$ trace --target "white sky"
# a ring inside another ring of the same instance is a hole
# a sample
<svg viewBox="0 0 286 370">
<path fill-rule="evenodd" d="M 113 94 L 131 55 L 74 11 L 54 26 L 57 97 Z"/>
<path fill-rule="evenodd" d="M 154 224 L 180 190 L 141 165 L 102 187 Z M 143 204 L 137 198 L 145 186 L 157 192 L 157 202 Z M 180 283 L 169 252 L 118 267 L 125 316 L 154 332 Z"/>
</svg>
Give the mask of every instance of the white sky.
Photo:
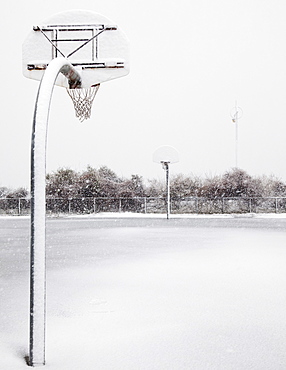
<svg viewBox="0 0 286 370">
<path fill-rule="evenodd" d="M 161 178 L 165 174 L 160 166 L 152 162 L 152 154 L 160 145 L 171 145 L 180 152 L 180 162 L 171 166 L 172 173 L 207 175 L 220 174 L 235 166 L 235 127 L 231 121 L 230 112 L 236 101 L 243 110 L 243 116 L 239 123 L 239 158 L 238 165 L 252 175 L 273 174 L 286 181 L 286 172 L 284 161 L 286 154 L 285 139 L 286 135 L 284 108 L 286 101 L 286 2 L 281 0 L 223 0 L 177 1 L 85 0 L 80 1 L 68 0 L 41 2 L 32 0 L 28 2 L 5 2 L 1 20 L 1 43 L 2 57 L 0 61 L 2 73 L 0 157 L 0 186 L 29 187 L 30 155 L 30 140 L 34 105 L 39 83 L 22 77 L 22 43 L 34 25 L 56 13 L 77 8 L 98 12 L 109 18 L 125 32 L 131 43 L 131 71 L 128 76 L 101 85 L 92 110 L 92 119 L 82 124 L 74 117 L 73 105 L 65 90 L 59 87 L 55 88 L 50 113 L 48 141 L 47 171 L 51 172 L 63 166 L 83 171 L 88 164 L 95 167 L 107 165 L 119 175 L 128 177 L 132 174 L 139 174 L 146 178 Z"/>
</svg>

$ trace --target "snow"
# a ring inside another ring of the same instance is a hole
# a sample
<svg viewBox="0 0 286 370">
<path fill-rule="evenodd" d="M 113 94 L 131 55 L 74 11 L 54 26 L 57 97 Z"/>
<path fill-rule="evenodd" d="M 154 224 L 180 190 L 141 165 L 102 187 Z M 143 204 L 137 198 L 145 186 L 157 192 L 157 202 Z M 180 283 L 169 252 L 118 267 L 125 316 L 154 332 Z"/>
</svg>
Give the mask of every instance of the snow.
<svg viewBox="0 0 286 370">
<path fill-rule="evenodd" d="M 236 370 L 247 369 L 268 370 L 286 369 L 285 343 L 286 339 L 285 316 L 286 295 L 285 288 L 286 236 L 285 232 L 286 220 L 280 215 L 269 215 L 245 217 L 221 216 L 180 218 L 174 215 L 167 221 L 163 215 L 156 217 L 110 214 L 85 217 L 68 217 L 47 220 L 47 321 L 46 344 L 46 369 L 53 370 L 88 369 L 112 370 L 155 369 Z M 29 274 L 29 219 L 24 217 L 0 217 L 0 254 L 0 368 L 4 370 L 17 370 L 28 369 L 24 360 L 28 350 Z"/>
</svg>

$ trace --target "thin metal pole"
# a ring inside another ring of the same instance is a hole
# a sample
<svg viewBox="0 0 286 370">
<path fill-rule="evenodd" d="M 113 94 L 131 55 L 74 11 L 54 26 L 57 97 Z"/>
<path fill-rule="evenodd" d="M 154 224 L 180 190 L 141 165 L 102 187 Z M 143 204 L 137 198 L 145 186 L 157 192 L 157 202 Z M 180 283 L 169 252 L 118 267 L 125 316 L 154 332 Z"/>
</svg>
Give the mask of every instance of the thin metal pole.
<svg viewBox="0 0 286 370">
<path fill-rule="evenodd" d="M 231 114 L 232 120 L 235 125 L 235 168 L 238 168 L 238 122 L 239 120 L 242 116 L 242 110 L 241 108 L 237 106 L 237 101 L 235 101 L 235 107 L 231 110 Z"/>
<path fill-rule="evenodd" d="M 236 149 L 235 156 L 235 167 L 238 168 L 238 112 L 236 109 L 235 118 L 235 145 Z M 237 110 L 237 107 L 236 108 Z"/>
<path fill-rule="evenodd" d="M 167 219 L 169 219 L 170 211 L 170 190 L 169 173 L 169 164 L 170 163 L 166 162 L 163 164 L 165 165 L 166 175 L 166 185 L 167 201 Z"/>
<path fill-rule="evenodd" d="M 46 261 L 45 250 L 46 228 L 45 222 L 46 212 L 46 197 L 45 192 L 46 180 L 46 143 L 48 120 L 51 99 L 53 90 L 57 76 L 61 72 L 68 78 L 70 87 L 75 86 L 79 86 L 81 82 L 79 74 L 67 60 L 63 58 L 56 58 L 51 61 L 44 74 L 39 87 L 35 106 L 32 133 L 31 150 L 31 238 L 30 251 L 31 255 L 30 260 L 30 329 L 29 366 L 40 366 L 45 365 L 45 327 L 46 305 Z"/>
</svg>

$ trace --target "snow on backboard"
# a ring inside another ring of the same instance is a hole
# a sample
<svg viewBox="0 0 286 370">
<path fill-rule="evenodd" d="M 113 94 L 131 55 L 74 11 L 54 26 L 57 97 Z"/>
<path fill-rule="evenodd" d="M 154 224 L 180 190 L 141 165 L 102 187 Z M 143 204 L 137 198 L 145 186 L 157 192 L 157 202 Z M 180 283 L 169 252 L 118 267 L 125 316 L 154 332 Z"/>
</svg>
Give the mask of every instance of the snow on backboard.
<svg viewBox="0 0 286 370">
<path fill-rule="evenodd" d="M 93 12 L 81 10 L 74 10 L 57 14 L 39 24 L 33 26 L 33 29 L 28 36 L 23 45 L 23 73 L 26 77 L 40 81 L 47 66 L 51 60 L 57 57 L 66 57 L 80 73 L 82 80 L 82 87 L 89 87 L 93 85 L 127 75 L 129 72 L 129 44 L 125 35 L 118 27 L 118 26 L 105 17 Z M 57 85 L 67 87 L 67 79 L 60 74 L 56 82 Z"/>
<path fill-rule="evenodd" d="M 161 146 L 154 152 L 153 157 L 153 162 L 158 163 L 165 163 L 163 162 L 170 163 L 175 163 L 179 162 L 179 154 L 176 149 L 170 146 Z"/>
</svg>

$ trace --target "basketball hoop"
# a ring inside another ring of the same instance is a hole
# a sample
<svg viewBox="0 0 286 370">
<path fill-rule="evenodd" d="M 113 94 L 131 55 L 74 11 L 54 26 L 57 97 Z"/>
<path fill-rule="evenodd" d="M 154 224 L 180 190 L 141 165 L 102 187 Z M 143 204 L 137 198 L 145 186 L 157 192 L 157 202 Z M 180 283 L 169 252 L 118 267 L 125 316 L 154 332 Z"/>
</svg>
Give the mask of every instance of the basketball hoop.
<svg viewBox="0 0 286 370">
<path fill-rule="evenodd" d="M 79 118 L 80 122 L 82 122 L 86 119 L 89 119 L 91 115 L 91 110 L 93 101 L 97 92 L 99 88 L 100 84 L 97 84 L 89 88 L 83 88 L 67 89 L 68 94 L 71 98 L 73 102 L 74 106 L 75 112 L 76 117 Z"/>
<path fill-rule="evenodd" d="M 46 249 L 46 229 L 45 220 L 46 216 L 45 197 L 46 159 L 46 145 L 48 121 L 50 106 L 54 85 L 69 88 L 67 91 L 73 102 L 76 116 L 82 121 L 90 118 L 93 101 L 101 83 L 127 75 L 129 71 L 129 44 L 124 33 L 108 19 L 96 13 L 83 10 L 73 10 L 57 14 L 40 23 L 33 26 L 22 48 L 23 55 L 22 66 L 24 76 L 42 82 L 39 86 L 34 112 L 32 131 L 31 157 L 31 229 L 30 246 L 31 250 L 30 269 L 30 321 L 29 344 L 29 366 L 45 366 L 46 294 L 46 265 L 45 261 Z"/>
</svg>

